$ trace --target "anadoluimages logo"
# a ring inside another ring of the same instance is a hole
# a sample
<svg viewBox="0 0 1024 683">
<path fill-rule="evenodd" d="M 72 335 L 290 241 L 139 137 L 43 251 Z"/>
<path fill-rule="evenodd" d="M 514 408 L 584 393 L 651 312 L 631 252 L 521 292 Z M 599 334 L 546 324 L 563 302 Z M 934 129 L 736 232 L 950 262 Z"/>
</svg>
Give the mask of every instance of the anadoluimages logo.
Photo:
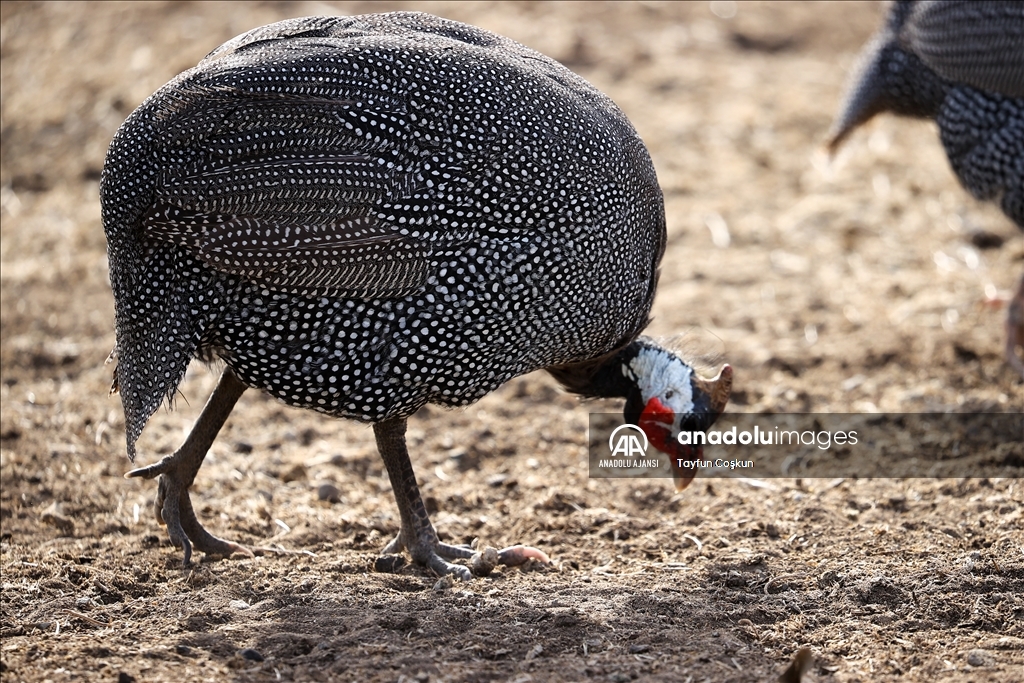
<svg viewBox="0 0 1024 683">
<path fill-rule="evenodd" d="M 619 426 L 612 431 L 608 442 L 612 457 L 620 457 L 629 458 L 646 456 L 646 451 L 649 446 L 648 438 L 644 431 L 635 425 L 627 423 Z"/>
<path fill-rule="evenodd" d="M 1019 411 L 1002 413 L 809 413 L 791 414 L 723 413 L 709 430 L 681 429 L 664 444 L 681 449 L 677 455 L 663 453 L 657 440 L 651 442 L 638 424 L 624 423 L 622 413 L 591 413 L 588 437 L 589 476 L 600 478 L 656 478 L 673 476 L 676 469 L 693 470 L 701 477 L 739 476 L 749 478 L 791 477 L 833 479 L 842 478 L 1024 478 L 1024 415 Z"/>
</svg>

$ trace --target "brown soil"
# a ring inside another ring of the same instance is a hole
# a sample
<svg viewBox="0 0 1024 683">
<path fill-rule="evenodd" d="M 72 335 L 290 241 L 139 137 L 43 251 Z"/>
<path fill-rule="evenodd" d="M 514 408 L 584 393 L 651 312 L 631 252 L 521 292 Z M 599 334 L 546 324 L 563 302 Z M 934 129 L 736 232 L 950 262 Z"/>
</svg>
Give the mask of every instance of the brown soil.
<svg viewBox="0 0 1024 683">
<path fill-rule="evenodd" d="M 553 566 L 511 569 L 445 589 L 419 567 L 384 575 L 371 570 L 377 551 L 397 529 L 396 509 L 369 428 L 288 408 L 252 391 L 243 397 L 198 477 L 192 499 L 214 533 L 255 545 L 278 546 L 300 553 L 198 563 L 187 571 L 151 513 L 155 484 L 127 479 L 120 401 L 106 397 L 114 327 L 96 185 L 106 146 L 122 119 L 150 93 L 224 40 L 257 25 L 296 15 L 408 8 L 413 4 L 4 3 L 2 11 L 2 506 L 2 599 L 0 669 L 4 681 L 131 680 L 772 681 L 802 645 L 816 653 L 808 678 L 817 681 L 1020 681 L 1024 676 L 1024 555 L 1020 479 L 700 480 L 678 496 L 665 481 L 590 480 L 585 467 L 587 410 L 544 375 L 522 377 L 465 411 L 424 410 L 410 421 L 414 460 L 437 526 L 449 540 L 536 544 L 553 556 Z M 705 3 L 426 3 L 419 8 L 503 33 L 565 62 L 618 101 L 648 143 L 665 190 L 670 238 L 651 333 L 663 336 L 698 327 L 736 369 L 736 411 L 1024 411 L 1024 388 L 1001 360 L 1004 309 L 985 303 L 987 294 L 1011 289 L 1024 260 L 1022 237 L 996 208 L 976 203 L 956 184 L 931 124 L 882 117 L 853 138 L 835 163 L 827 165 L 819 150 L 854 55 L 882 14 L 879 4 L 742 3 L 734 19 L 719 19 Z M 176 447 L 215 383 L 214 373 L 192 368 L 175 411 L 159 411 L 140 443 L 143 464 Z M 728 226 L 730 244 L 716 247 L 707 224 Z M 336 485 L 341 499 L 333 504 L 317 499 L 320 484 Z M 971 243 L 978 230 L 1003 246 L 982 250 Z"/>
</svg>

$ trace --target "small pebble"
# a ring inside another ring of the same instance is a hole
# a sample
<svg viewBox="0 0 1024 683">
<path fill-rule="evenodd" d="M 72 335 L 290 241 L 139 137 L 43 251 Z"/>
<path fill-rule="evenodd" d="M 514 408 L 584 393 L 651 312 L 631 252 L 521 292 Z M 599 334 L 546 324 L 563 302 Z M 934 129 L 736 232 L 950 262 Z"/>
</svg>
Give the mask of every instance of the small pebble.
<svg viewBox="0 0 1024 683">
<path fill-rule="evenodd" d="M 446 591 L 452 588 L 454 584 L 454 576 L 451 574 L 446 574 L 438 579 L 433 587 L 433 591 L 438 593 Z"/>
<path fill-rule="evenodd" d="M 639 654 L 647 652 L 650 650 L 650 646 L 646 644 L 634 644 L 629 646 L 628 650 L 630 654 Z"/>
<path fill-rule="evenodd" d="M 486 547 L 481 551 L 474 553 L 470 559 L 469 564 L 470 571 L 476 576 L 481 577 L 490 575 L 499 562 L 499 558 L 498 551 L 492 547 Z"/>
<path fill-rule="evenodd" d="M 179 644 L 175 646 L 175 652 L 180 655 L 185 656 L 189 656 L 193 650 L 187 645 L 183 644 Z"/>
<path fill-rule="evenodd" d="M 264 658 L 262 654 L 256 650 L 251 648 L 246 648 L 239 651 L 239 655 L 243 658 L 251 661 L 260 662 L 264 661 Z"/>
<path fill-rule="evenodd" d="M 975 230 L 970 233 L 970 240 L 972 244 L 980 249 L 996 249 L 1001 247 L 1005 243 L 1005 238 L 999 234 L 982 230 Z"/>
<path fill-rule="evenodd" d="M 322 501 L 326 501 L 333 504 L 340 502 L 341 493 L 337 486 L 330 483 L 324 483 L 319 486 L 317 490 L 318 499 Z"/>
<path fill-rule="evenodd" d="M 974 667 L 992 667 L 995 663 L 995 659 L 992 654 L 985 650 L 981 649 L 973 649 L 967 653 L 967 663 Z"/>
<path fill-rule="evenodd" d="M 229 606 L 234 609 L 242 610 L 249 609 L 250 605 L 245 601 L 236 599 L 229 602 Z"/>
<path fill-rule="evenodd" d="M 528 652 L 525 658 L 528 661 L 534 659 L 543 653 L 543 645 L 537 644 Z"/>
<path fill-rule="evenodd" d="M 373 565 L 374 571 L 381 573 L 395 573 L 402 568 L 406 563 L 406 558 L 402 555 L 383 555 L 376 558 Z"/>
</svg>

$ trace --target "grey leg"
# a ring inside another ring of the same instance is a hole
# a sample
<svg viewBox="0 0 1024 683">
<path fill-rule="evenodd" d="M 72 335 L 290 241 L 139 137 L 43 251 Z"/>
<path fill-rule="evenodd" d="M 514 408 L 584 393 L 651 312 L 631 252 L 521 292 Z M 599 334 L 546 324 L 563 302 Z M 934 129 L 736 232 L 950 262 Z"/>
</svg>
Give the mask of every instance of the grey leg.
<svg viewBox="0 0 1024 683">
<path fill-rule="evenodd" d="M 475 553 L 470 547 L 444 544 L 439 541 L 422 500 L 408 453 L 405 437 L 407 422 L 405 418 L 394 418 L 374 424 L 374 430 L 378 448 L 387 469 L 400 515 L 401 531 L 384 549 L 383 553 L 395 553 L 407 549 L 414 561 L 426 566 L 439 575 L 453 574 L 463 580 L 471 579 L 471 571 L 464 566 L 450 563 L 445 559 L 470 559 Z M 498 564 L 517 565 L 534 558 L 545 563 L 549 561 L 544 553 L 536 549 L 517 545 L 498 552 Z"/>
<path fill-rule="evenodd" d="M 374 424 L 374 430 L 378 449 L 384 461 L 392 486 L 401 519 L 401 530 L 398 536 L 386 546 L 385 552 L 396 552 L 405 547 L 416 562 L 426 566 L 439 575 L 453 574 L 464 581 L 472 577 L 467 567 L 450 563 L 442 559 L 442 555 L 452 558 L 469 558 L 473 551 L 468 548 L 444 545 L 440 543 L 423 503 L 408 454 L 405 437 L 407 422 L 405 418 L 395 418 Z"/>
<path fill-rule="evenodd" d="M 130 471 L 124 476 L 150 479 L 160 476 L 155 510 L 158 521 L 167 525 L 169 535 L 174 545 L 183 548 L 183 566 L 189 566 L 193 547 L 207 554 L 227 556 L 237 552 L 253 555 L 252 551 L 241 545 L 215 537 L 200 524 L 192 507 L 188 491 L 211 445 L 246 386 L 226 369 L 193 428 L 183 444 L 172 454 L 149 466 Z"/>
</svg>

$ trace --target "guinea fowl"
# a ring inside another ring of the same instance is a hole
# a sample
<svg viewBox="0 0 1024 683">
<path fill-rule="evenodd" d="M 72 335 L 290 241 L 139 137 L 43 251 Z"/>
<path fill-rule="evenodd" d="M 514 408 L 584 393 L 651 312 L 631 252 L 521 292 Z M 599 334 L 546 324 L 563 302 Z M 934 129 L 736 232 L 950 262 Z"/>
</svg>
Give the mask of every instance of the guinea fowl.
<svg viewBox="0 0 1024 683">
<path fill-rule="evenodd" d="M 110 146 L 100 185 L 116 319 L 114 389 L 122 394 L 129 459 L 148 418 L 176 390 L 191 359 L 220 360 L 227 368 L 190 434 L 176 452 L 128 476 L 160 477 L 155 513 L 189 563 L 192 547 L 219 556 L 249 549 L 210 535 L 196 519 L 187 491 L 218 431 L 247 386 L 261 389 L 288 404 L 371 423 L 398 505 L 402 528 L 384 552 L 407 552 L 439 574 L 471 575 L 466 567 L 447 560 L 470 558 L 470 548 L 440 543 L 421 500 L 405 442 L 406 418 L 427 403 L 466 406 L 521 373 L 547 368 L 569 391 L 588 397 L 625 397 L 627 418 L 661 434 L 653 440 L 672 452 L 676 432 L 710 427 L 727 402 L 732 374 L 727 365 L 716 379 L 702 379 L 681 357 L 638 335 L 646 327 L 666 239 L 663 200 L 647 150 L 623 114 L 606 96 L 556 62 L 499 35 L 418 12 L 347 17 L 314 17 L 284 21 L 250 31 L 222 45 L 145 101 L 123 124 Z M 498 554 L 504 565 L 544 556 L 538 550 L 514 546 Z M 686 485 L 694 472 L 676 468 L 677 485 Z"/>
<path fill-rule="evenodd" d="M 882 28 L 865 48 L 839 114 L 833 125 L 828 144 L 833 152 L 852 131 L 880 112 L 935 120 L 949 161 L 961 184 L 979 200 L 998 200 L 1004 213 L 1024 230 L 1024 3 L 987 0 L 952 1 L 900 1 L 893 3 Z M 1024 376 L 1024 365 L 1015 348 L 1024 346 L 1024 277 L 1011 301 L 1007 325 L 1006 357 L 1011 365 Z"/>
</svg>

